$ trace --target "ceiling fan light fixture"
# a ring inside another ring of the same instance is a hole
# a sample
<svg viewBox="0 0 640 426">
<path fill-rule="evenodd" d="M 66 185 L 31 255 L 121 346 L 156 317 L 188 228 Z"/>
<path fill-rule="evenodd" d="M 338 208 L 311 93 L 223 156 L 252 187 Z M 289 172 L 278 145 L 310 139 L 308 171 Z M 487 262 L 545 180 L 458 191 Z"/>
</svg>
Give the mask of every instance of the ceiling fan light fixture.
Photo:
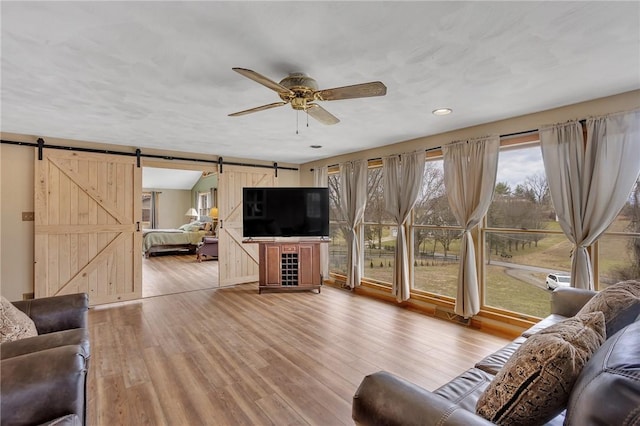
<svg viewBox="0 0 640 426">
<path fill-rule="evenodd" d="M 441 116 L 450 114 L 454 111 L 450 108 L 439 108 L 432 111 L 432 115 Z"/>
<path fill-rule="evenodd" d="M 233 117 L 244 115 L 289 104 L 295 110 L 305 112 L 321 123 L 327 125 L 337 124 L 340 120 L 322 107 L 317 102 L 380 96 L 384 96 L 387 90 L 386 86 L 380 81 L 371 82 L 319 90 L 317 83 L 314 79 L 303 73 L 296 72 L 290 74 L 278 83 L 254 71 L 243 68 L 231 68 L 243 76 L 256 82 L 276 92 L 282 101 L 273 103 L 230 114 Z"/>
</svg>

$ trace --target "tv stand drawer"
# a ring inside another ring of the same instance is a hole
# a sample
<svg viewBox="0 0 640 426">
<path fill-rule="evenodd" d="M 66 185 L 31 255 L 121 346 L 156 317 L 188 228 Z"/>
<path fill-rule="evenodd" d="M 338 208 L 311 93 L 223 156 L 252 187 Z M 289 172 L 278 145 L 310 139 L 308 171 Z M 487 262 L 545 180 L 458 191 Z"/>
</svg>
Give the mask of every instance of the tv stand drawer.
<svg viewBox="0 0 640 426">
<path fill-rule="evenodd" d="M 298 245 L 291 244 L 287 245 L 283 244 L 282 246 L 281 244 L 281 249 L 282 253 L 297 253 L 298 251 Z"/>
</svg>

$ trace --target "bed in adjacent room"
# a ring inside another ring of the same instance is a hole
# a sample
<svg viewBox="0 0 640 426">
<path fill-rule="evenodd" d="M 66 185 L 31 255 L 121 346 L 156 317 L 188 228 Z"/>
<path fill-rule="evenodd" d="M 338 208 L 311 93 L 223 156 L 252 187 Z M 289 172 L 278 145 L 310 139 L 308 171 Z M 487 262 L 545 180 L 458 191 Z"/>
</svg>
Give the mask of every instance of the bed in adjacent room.
<svg viewBox="0 0 640 426">
<path fill-rule="evenodd" d="M 143 252 L 146 258 L 155 253 L 171 251 L 172 252 L 194 253 L 198 245 L 202 240 L 204 236 L 210 234 L 210 230 L 206 229 L 208 225 L 203 223 L 193 223 L 184 225 L 177 229 L 147 229 L 143 230 Z"/>
</svg>

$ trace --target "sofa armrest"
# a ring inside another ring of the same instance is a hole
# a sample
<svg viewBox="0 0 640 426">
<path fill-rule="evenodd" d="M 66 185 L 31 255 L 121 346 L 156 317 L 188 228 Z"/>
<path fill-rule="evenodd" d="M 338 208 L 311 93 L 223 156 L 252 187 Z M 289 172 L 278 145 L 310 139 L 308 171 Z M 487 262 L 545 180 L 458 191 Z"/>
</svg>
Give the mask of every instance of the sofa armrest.
<svg viewBox="0 0 640 426">
<path fill-rule="evenodd" d="M 558 287 L 551 293 L 551 313 L 569 317 L 575 316 L 580 310 L 596 293 L 595 291 L 568 287 Z"/>
<path fill-rule="evenodd" d="M 69 345 L 36 352 L 0 361 L 1 374 L 0 379 L 0 410 L 2 414 L 2 424 L 39 424 L 72 414 L 76 415 L 81 419 L 86 419 L 86 360 L 78 345 Z"/>
<path fill-rule="evenodd" d="M 352 415 L 353 420 L 359 425 L 417 425 L 448 425 L 452 426 L 475 425 L 492 425 L 488 421 L 474 413 L 468 411 L 442 397 L 389 373 L 381 371 L 367 376 L 363 379 L 353 398 Z"/>
<path fill-rule="evenodd" d="M 0 344 L 0 358 L 2 360 L 35 352 L 70 345 L 78 345 L 82 351 L 82 355 L 89 360 L 90 356 L 90 342 L 88 328 L 76 328 L 57 332 L 48 333 L 28 338 L 24 338 L 13 341 L 4 342 Z"/>
<path fill-rule="evenodd" d="M 75 328 L 86 328 L 89 304 L 88 297 L 86 293 L 73 294 L 12 302 L 17 308 L 24 312 L 34 321 L 38 334 L 43 334 Z"/>
</svg>

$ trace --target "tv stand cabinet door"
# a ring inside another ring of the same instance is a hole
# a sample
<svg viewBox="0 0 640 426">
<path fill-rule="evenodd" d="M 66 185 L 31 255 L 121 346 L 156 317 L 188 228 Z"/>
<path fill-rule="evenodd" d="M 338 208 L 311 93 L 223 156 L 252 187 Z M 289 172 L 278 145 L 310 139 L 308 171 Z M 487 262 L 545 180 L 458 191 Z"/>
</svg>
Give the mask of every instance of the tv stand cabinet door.
<svg viewBox="0 0 640 426">
<path fill-rule="evenodd" d="M 298 274 L 299 278 L 298 286 L 318 286 L 321 284 L 320 269 L 320 243 L 299 243 L 299 270 Z"/>
<path fill-rule="evenodd" d="M 281 246 L 278 244 L 261 244 L 260 251 L 261 251 L 260 274 L 260 286 L 281 286 Z"/>
</svg>

